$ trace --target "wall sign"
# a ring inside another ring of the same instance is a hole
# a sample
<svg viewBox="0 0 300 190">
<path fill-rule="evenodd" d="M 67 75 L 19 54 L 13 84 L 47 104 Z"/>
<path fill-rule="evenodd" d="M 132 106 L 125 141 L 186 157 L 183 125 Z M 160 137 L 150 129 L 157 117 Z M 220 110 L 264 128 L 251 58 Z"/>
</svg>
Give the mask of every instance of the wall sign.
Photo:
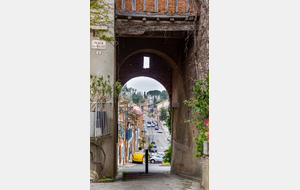
<svg viewBox="0 0 300 190">
<path fill-rule="evenodd" d="M 106 49 L 106 41 L 102 40 L 92 40 L 92 49 Z"/>
</svg>

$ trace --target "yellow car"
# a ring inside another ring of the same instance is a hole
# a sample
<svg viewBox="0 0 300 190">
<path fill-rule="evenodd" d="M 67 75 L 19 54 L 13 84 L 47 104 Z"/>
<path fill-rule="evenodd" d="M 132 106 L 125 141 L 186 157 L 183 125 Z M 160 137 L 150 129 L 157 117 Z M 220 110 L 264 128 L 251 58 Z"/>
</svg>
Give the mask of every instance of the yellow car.
<svg viewBox="0 0 300 190">
<path fill-rule="evenodd" d="M 132 157 L 132 162 L 138 162 L 143 163 L 143 154 L 141 153 L 134 153 Z"/>
</svg>

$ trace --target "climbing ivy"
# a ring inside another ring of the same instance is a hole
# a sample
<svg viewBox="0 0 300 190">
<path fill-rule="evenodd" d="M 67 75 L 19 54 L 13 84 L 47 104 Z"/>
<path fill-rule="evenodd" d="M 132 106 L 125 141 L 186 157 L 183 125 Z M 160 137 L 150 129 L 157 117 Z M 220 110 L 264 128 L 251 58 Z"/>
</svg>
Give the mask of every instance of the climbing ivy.
<svg viewBox="0 0 300 190">
<path fill-rule="evenodd" d="M 100 39 L 102 39 L 111 43 L 114 41 L 114 37 L 112 36 L 108 36 L 102 33 L 106 32 L 110 32 L 108 33 L 113 34 L 109 29 L 111 27 L 113 27 L 113 20 L 109 18 L 109 13 L 112 9 L 113 11 L 113 6 L 112 6 L 104 0 L 90 0 L 90 25 L 93 26 L 106 26 L 109 28 L 106 30 L 94 30 L 94 35 Z M 89 28 L 92 29 L 92 28 L 93 27 Z"/>
<path fill-rule="evenodd" d="M 196 145 L 196 149 L 195 150 L 200 153 L 197 153 L 193 155 L 196 157 L 201 157 L 203 154 L 203 142 L 208 140 L 207 134 L 208 134 L 209 129 L 207 125 L 208 120 L 209 116 L 209 73 L 206 74 L 206 79 L 204 80 L 196 80 L 196 83 L 193 88 L 193 94 L 197 95 L 196 96 L 195 98 L 190 98 L 190 100 L 185 100 L 184 103 L 191 107 L 192 118 L 189 120 L 185 120 L 185 123 L 193 123 L 198 127 L 199 131 L 199 135 L 195 137 L 194 137 Z"/>
</svg>

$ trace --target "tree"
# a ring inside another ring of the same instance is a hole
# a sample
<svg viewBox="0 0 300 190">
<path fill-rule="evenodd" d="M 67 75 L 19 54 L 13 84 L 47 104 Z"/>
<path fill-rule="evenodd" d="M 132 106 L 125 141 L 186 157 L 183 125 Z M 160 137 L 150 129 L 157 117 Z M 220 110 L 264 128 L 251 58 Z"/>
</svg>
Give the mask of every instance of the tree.
<svg viewBox="0 0 300 190">
<path fill-rule="evenodd" d="M 98 77 L 96 76 L 90 75 L 90 82 L 91 80 L 90 89 L 90 102 L 101 102 L 103 103 L 101 107 L 103 109 L 105 105 L 106 102 L 112 98 L 113 94 L 113 85 L 110 85 L 110 75 L 107 76 L 107 80 L 102 76 Z M 95 110 L 96 104 L 92 104 L 91 106 L 91 110 Z"/>
<path fill-rule="evenodd" d="M 169 95 L 168 95 L 167 91 L 163 90 L 161 93 L 161 97 L 160 95 L 161 99 L 165 100 L 168 99 L 169 99 Z"/>
<path fill-rule="evenodd" d="M 121 90 L 119 94 L 120 94 L 119 97 L 119 98 L 130 99 L 131 94 L 135 93 L 136 91 L 137 90 L 131 87 L 127 87 L 127 85 L 124 85 Z"/>
<path fill-rule="evenodd" d="M 158 90 L 152 90 L 154 91 L 150 91 L 146 94 L 148 95 L 153 96 L 160 96 L 161 94 L 162 93 Z"/>
<path fill-rule="evenodd" d="M 135 91 L 132 95 L 132 99 L 133 103 L 137 104 L 143 99 L 141 95 L 140 94 L 136 94 Z"/>
<path fill-rule="evenodd" d="M 160 111 L 160 115 L 159 119 L 162 121 L 166 121 L 168 117 L 167 114 L 167 109 L 166 109 L 162 107 Z"/>
</svg>

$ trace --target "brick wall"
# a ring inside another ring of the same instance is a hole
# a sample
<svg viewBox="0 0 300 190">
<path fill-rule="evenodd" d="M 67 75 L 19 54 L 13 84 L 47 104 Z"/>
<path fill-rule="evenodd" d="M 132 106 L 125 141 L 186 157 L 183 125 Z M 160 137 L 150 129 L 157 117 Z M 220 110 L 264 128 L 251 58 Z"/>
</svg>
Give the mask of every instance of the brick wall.
<svg viewBox="0 0 300 190">
<path fill-rule="evenodd" d="M 147 0 L 146 3 L 146 8 L 147 12 L 154 12 L 154 2 L 156 1 L 152 0 Z"/>
<path fill-rule="evenodd" d="M 158 12 L 164 13 L 165 11 L 165 0 L 158 0 Z"/>
<path fill-rule="evenodd" d="M 186 0 L 178 0 L 178 13 L 182 13 L 186 12 Z M 146 6 L 147 12 L 154 12 L 154 0 L 147 0 L 146 2 Z M 175 13 L 175 0 L 168 0 L 168 13 Z M 158 0 L 158 12 L 163 13 L 165 12 L 165 0 Z M 143 12 L 143 0 L 136 0 L 136 11 L 139 12 Z M 132 0 L 125 0 L 125 10 L 130 11 L 132 11 Z M 122 0 L 116 0 L 116 10 L 122 10 Z M 189 2 L 189 12 L 193 12 L 195 11 L 193 1 L 191 0 Z"/>
<path fill-rule="evenodd" d="M 116 0 L 116 10 L 122 10 L 122 0 Z"/>
<path fill-rule="evenodd" d="M 136 0 L 136 11 L 139 12 L 143 12 L 143 0 Z"/>
<path fill-rule="evenodd" d="M 132 9 L 132 0 L 125 0 L 125 10 L 127 11 L 131 11 Z"/>
</svg>

